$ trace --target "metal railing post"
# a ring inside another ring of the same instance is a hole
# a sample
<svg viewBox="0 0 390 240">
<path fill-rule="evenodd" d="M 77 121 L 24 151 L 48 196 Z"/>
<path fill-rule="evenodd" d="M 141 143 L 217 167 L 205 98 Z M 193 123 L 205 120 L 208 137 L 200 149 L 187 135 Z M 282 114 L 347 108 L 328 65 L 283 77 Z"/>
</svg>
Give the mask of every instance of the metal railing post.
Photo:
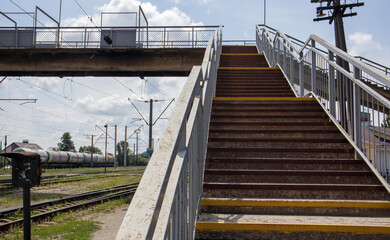
<svg viewBox="0 0 390 240">
<path fill-rule="evenodd" d="M 299 68 L 299 79 L 300 95 L 298 96 L 303 97 L 304 95 L 304 65 L 303 52 L 300 52 L 300 56 L 299 59 L 300 57 L 299 61 L 300 59 Z"/>
<path fill-rule="evenodd" d="M 317 88 L 316 83 L 317 85 L 316 78 L 316 73 L 317 69 L 316 62 L 316 55 L 315 51 L 312 50 L 315 49 L 315 41 L 313 40 L 311 40 L 311 46 L 312 52 L 311 50 L 312 56 L 311 54 L 312 59 L 311 64 L 312 64 L 311 71 L 311 80 L 312 90 L 316 95 L 317 93 Z"/>
<path fill-rule="evenodd" d="M 283 49 L 283 69 L 286 71 L 287 66 L 286 61 L 286 46 L 285 48 L 286 44 L 286 40 L 283 39 L 283 45 L 282 43 Z M 291 79 L 291 77 L 289 78 Z M 291 80 L 289 81 L 291 82 Z"/>
<path fill-rule="evenodd" d="M 281 40 L 277 39 L 277 45 L 276 43 L 277 47 L 277 50 L 276 48 L 275 52 L 277 55 L 276 59 L 276 63 L 273 65 L 280 64 L 280 41 Z"/>
<path fill-rule="evenodd" d="M 353 83 L 353 102 L 354 120 L 353 124 L 354 132 L 354 139 L 357 146 L 358 146 L 360 150 L 362 146 L 361 143 L 361 115 L 360 117 L 361 111 L 361 91 L 359 86 L 355 83 Z M 354 75 L 355 79 L 360 79 L 361 77 L 361 70 L 356 67 L 354 67 Z"/>
<path fill-rule="evenodd" d="M 294 58 L 293 49 L 294 48 L 290 47 L 290 83 L 291 81 L 293 85 L 295 82 L 295 78 L 294 63 L 293 56 Z M 294 87 L 295 89 L 295 86 Z"/>
<path fill-rule="evenodd" d="M 335 105 L 335 72 L 334 68 L 330 63 L 329 66 L 329 70 L 328 75 L 329 73 L 328 80 L 328 84 L 329 102 L 329 108 L 330 112 L 334 117 L 336 116 Z M 334 61 L 334 53 L 330 51 L 329 50 L 328 55 L 329 61 L 332 62 Z"/>
</svg>

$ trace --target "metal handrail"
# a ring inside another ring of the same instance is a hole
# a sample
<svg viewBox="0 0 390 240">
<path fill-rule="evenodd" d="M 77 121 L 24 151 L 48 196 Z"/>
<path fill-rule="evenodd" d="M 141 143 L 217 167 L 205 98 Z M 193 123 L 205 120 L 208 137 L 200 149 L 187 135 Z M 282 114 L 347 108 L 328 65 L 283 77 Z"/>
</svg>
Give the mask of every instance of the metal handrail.
<svg viewBox="0 0 390 240">
<path fill-rule="evenodd" d="M 203 176 L 206 154 L 209 124 L 211 112 L 212 98 L 215 93 L 216 77 L 222 45 L 222 26 L 209 39 L 202 66 L 194 66 L 181 93 L 157 148 L 150 160 L 141 180 L 116 237 L 117 240 L 124 239 L 195 239 L 196 220 L 199 212 L 203 182 Z"/>
<path fill-rule="evenodd" d="M 256 40 L 259 51 L 264 53 L 268 62 L 272 66 L 278 66 L 284 73 L 296 95 L 301 97 L 311 94 L 318 100 L 343 133 L 351 142 L 355 149 L 356 156 L 366 161 L 378 178 L 390 193 L 390 186 L 386 183 L 390 181 L 389 171 L 390 165 L 390 121 L 390 101 L 364 83 L 364 79 L 369 79 L 373 82 L 379 82 L 385 86 L 390 88 L 390 78 L 377 69 L 359 60 L 315 35 L 311 35 L 305 43 L 298 48 L 292 43 L 288 37 L 278 30 L 271 35 L 266 27 L 257 26 L 256 34 Z M 335 58 L 344 60 L 352 71 L 347 70 L 336 63 Z"/>
<path fill-rule="evenodd" d="M 116 31 L 120 31 L 131 30 L 137 33 L 132 40 L 128 39 L 123 40 L 129 42 L 129 46 L 119 46 L 119 48 L 165 48 L 167 47 L 172 48 L 205 48 L 209 38 L 220 26 L 150 26 L 129 26 L 107 27 L 37 27 L 19 27 L 20 30 L 31 30 L 32 36 L 23 35 L 20 37 L 31 39 L 32 43 L 24 47 L 15 45 L 9 46 L 0 45 L 0 48 L 30 48 L 31 45 L 35 48 L 45 47 L 54 48 L 118 48 L 115 44 L 111 44 L 106 45 L 102 39 L 107 35 L 112 39 L 116 36 L 112 35 Z M 9 30 L 11 27 L 0 27 L 0 34 L 2 30 Z M 17 35 L 22 33 L 16 32 Z M 102 33 L 106 31 L 110 33 Z"/>
</svg>

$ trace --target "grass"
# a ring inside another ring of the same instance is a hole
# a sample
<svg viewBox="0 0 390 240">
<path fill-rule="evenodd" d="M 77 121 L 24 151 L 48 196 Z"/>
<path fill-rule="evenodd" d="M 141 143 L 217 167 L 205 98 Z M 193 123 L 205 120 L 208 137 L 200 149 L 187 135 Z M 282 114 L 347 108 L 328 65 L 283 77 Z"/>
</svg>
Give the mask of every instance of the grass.
<svg viewBox="0 0 390 240">
<path fill-rule="evenodd" d="M 128 206 L 131 200 L 131 196 L 123 198 L 109 201 L 87 208 L 65 213 L 59 213 L 49 221 L 43 222 L 37 224 L 33 223 L 31 231 L 32 233 L 32 239 L 42 239 L 47 240 L 62 239 L 87 240 L 92 239 L 93 233 L 101 228 L 101 223 L 92 219 L 94 219 L 96 215 L 110 213 L 120 207 Z M 22 229 L 21 227 L 16 227 L 7 232 L 0 234 L 0 239 L 9 240 L 18 240 L 23 238 Z"/>
<path fill-rule="evenodd" d="M 31 202 L 33 203 L 66 196 L 84 192 L 117 186 L 140 181 L 142 175 L 129 175 L 136 173 L 142 174 L 144 167 L 128 167 L 125 172 L 112 173 L 108 173 L 105 175 L 113 177 L 107 177 L 103 174 L 99 174 L 97 178 L 90 179 L 74 182 L 60 183 L 36 187 L 31 190 Z M 7 190 L 7 192 L 0 191 L 0 209 L 4 209 L 12 207 L 16 207 L 22 205 L 22 193 L 19 188 L 19 191 Z M 49 169 L 52 170 L 60 170 L 69 173 L 71 170 L 67 169 Z M 72 171 L 80 171 L 86 169 L 73 169 Z M 114 175 L 118 173 L 118 176 Z"/>
</svg>

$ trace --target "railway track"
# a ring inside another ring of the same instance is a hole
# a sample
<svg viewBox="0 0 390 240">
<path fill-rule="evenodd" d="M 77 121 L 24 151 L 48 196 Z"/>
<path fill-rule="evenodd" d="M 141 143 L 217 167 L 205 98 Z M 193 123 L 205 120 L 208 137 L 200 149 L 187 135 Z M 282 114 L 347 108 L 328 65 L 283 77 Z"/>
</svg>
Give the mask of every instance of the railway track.
<svg viewBox="0 0 390 240">
<path fill-rule="evenodd" d="M 100 203 L 109 200 L 119 198 L 125 196 L 134 194 L 138 186 L 138 182 L 133 184 L 123 185 L 105 189 L 82 193 L 61 198 L 31 204 L 31 221 L 37 221 L 49 218 L 60 212 L 64 212 Z M 7 231 L 11 226 L 21 225 L 23 222 L 22 215 L 23 207 L 16 207 L 3 210 L 0 211 L 0 232 Z"/>
<path fill-rule="evenodd" d="M 121 176 L 119 175 L 105 175 L 102 173 L 86 173 L 88 174 L 84 174 L 64 175 L 48 176 L 42 177 L 42 179 L 40 185 L 44 185 L 60 183 L 72 182 L 86 180 L 97 178 L 114 177 Z M 2 190 L 6 190 L 14 188 L 12 185 L 12 179 L 1 179 L 0 182 L 0 191 Z"/>
</svg>

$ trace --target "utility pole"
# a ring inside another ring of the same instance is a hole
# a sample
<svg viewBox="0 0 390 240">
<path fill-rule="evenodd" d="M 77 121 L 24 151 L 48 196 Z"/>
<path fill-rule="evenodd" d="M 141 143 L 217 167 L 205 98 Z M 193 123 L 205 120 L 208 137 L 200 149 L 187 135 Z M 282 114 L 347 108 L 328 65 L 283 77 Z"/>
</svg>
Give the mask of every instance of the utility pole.
<svg viewBox="0 0 390 240">
<path fill-rule="evenodd" d="M 7 135 L 5 135 L 4 148 L 4 153 L 6 153 L 7 143 Z M 4 167 L 3 165 L 4 169 L 5 171 L 6 160 L 4 156 Z"/>
<path fill-rule="evenodd" d="M 93 160 L 94 146 L 94 140 L 93 142 L 94 135 L 91 135 L 91 168 L 93 165 Z"/>
<path fill-rule="evenodd" d="M 106 174 L 106 169 L 107 155 L 107 143 L 108 131 L 108 127 L 107 123 L 104 127 L 106 128 L 105 144 L 105 164 L 104 171 Z"/>
<path fill-rule="evenodd" d="M 138 138 L 139 130 L 138 129 L 134 132 L 136 132 L 136 165 L 138 165 Z"/>
<path fill-rule="evenodd" d="M 124 151 L 124 166 L 126 169 L 127 154 L 127 126 L 125 126 L 125 136 Z"/>
<path fill-rule="evenodd" d="M 321 6 L 316 8 L 317 14 L 317 18 L 313 19 L 313 21 L 320 21 L 329 20 L 329 24 L 332 24 L 334 20 L 335 39 L 335 43 L 338 48 L 346 52 L 347 52 L 347 47 L 345 38 L 345 34 L 343 21 L 343 17 L 350 17 L 358 15 L 356 12 L 352 12 L 353 7 L 357 7 L 364 6 L 364 2 L 359 2 L 359 0 L 355 3 L 343 4 L 340 3 L 340 0 L 311 0 L 311 3 L 320 3 Z M 347 9 L 350 9 L 350 13 L 345 13 Z M 324 11 L 328 11 L 328 14 L 325 14 Z M 324 7 L 322 4 L 324 3 L 326 3 Z"/>
<path fill-rule="evenodd" d="M 87 139 L 91 138 L 91 152 L 90 150 L 91 158 L 91 167 L 93 167 L 93 162 L 94 146 L 94 136 L 99 136 L 97 135 L 92 135 L 94 134 L 88 135 L 89 134 L 85 134 L 83 135 L 87 137 Z"/>
<path fill-rule="evenodd" d="M 152 135 L 153 130 L 153 126 L 161 117 L 172 103 L 175 99 L 173 98 L 170 102 L 157 118 L 153 123 L 153 102 L 158 102 L 163 101 L 165 100 L 155 100 L 151 99 L 148 101 L 141 101 L 145 103 L 150 103 L 149 116 L 149 122 L 147 121 L 138 109 L 131 100 L 129 97 L 128 99 L 133 106 L 139 114 L 144 122 L 149 126 L 149 138 L 147 152 L 149 155 L 149 160 L 154 150 L 153 147 L 153 133 Z"/>
<path fill-rule="evenodd" d="M 343 5 L 340 0 L 311 0 L 311 3 L 320 3 L 320 7 L 317 7 L 317 18 L 313 19 L 313 21 L 320 21 L 329 20 L 329 24 L 332 24 L 334 21 L 335 40 L 335 44 L 337 48 L 341 49 L 342 51 L 347 52 L 347 46 L 345 37 L 345 33 L 343 21 L 343 17 L 350 17 L 358 15 L 356 12 L 352 12 L 353 8 L 356 7 L 364 6 L 363 2 L 349 0 L 345 0 Z M 347 94 L 340 92 L 339 100 L 340 102 L 340 112 L 341 118 L 340 120 L 342 125 L 351 128 L 350 124 L 352 117 L 352 100 L 353 96 L 351 94 L 352 90 L 350 84 L 347 83 L 345 76 L 338 72 L 335 81 L 337 81 L 335 85 L 339 88 L 346 89 Z M 348 72 L 350 72 L 349 63 L 338 56 L 336 56 L 336 63 Z M 346 13 L 347 9 L 349 9 L 350 13 Z M 323 13 L 327 10 L 327 14 Z M 323 7 L 323 2 L 325 4 Z"/>
<path fill-rule="evenodd" d="M 150 99 L 150 103 L 149 120 L 149 145 L 147 150 L 150 151 L 147 153 L 149 153 L 149 158 L 150 160 L 153 150 L 152 140 L 153 122 L 153 99 Z M 137 150 L 138 148 L 138 143 L 137 144 Z M 137 140 L 138 142 L 138 137 L 137 136 Z M 149 152 L 151 151 L 151 153 L 150 154 Z"/>
<path fill-rule="evenodd" d="M 114 153 L 115 151 L 114 156 L 114 168 L 118 167 L 117 166 L 117 125 L 115 125 L 115 143 L 114 150 L 115 148 Z"/>
<path fill-rule="evenodd" d="M 266 0 L 264 0 L 264 25 L 266 25 Z"/>
<path fill-rule="evenodd" d="M 135 155 L 136 149 L 135 145 L 136 145 L 134 142 L 133 147 L 134 160 L 135 162 L 136 156 Z"/>
</svg>

